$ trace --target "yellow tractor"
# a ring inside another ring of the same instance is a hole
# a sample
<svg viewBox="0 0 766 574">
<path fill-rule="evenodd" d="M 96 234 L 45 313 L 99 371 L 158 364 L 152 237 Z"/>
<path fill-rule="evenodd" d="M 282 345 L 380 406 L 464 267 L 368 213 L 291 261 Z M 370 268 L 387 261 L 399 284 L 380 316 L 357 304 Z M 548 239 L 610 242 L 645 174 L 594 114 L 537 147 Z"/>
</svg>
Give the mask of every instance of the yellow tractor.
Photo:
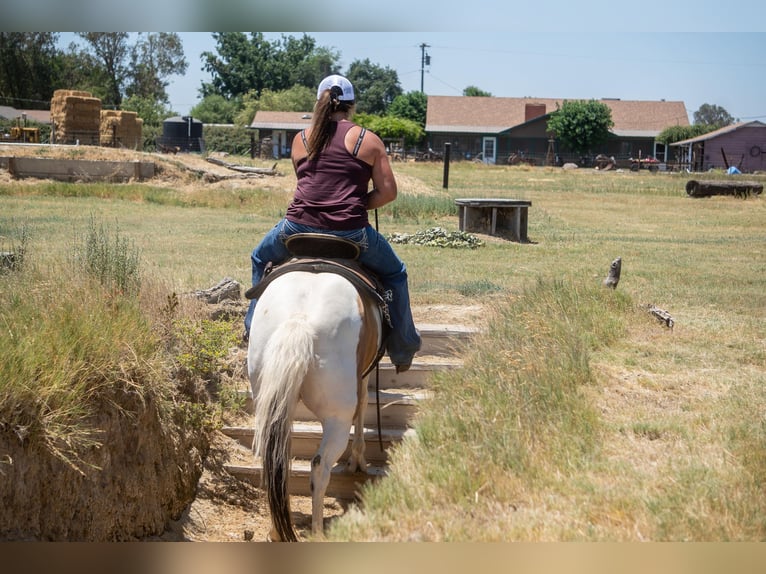
<svg viewBox="0 0 766 574">
<path fill-rule="evenodd" d="M 10 134 L 10 139 L 15 142 L 32 143 L 40 143 L 40 132 L 39 128 L 33 127 L 23 127 L 19 125 L 11 127 Z"/>
</svg>

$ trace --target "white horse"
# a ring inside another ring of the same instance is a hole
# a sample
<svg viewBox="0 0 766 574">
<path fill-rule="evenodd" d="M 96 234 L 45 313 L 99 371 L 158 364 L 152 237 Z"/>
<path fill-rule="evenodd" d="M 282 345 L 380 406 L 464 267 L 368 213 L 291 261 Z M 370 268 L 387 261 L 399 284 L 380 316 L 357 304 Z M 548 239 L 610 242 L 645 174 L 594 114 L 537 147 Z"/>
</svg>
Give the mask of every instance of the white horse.
<svg viewBox="0 0 766 574">
<path fill-rule="evenodd" d="M 332 469 L 347 447 L 352 423 L 355 431 L 347 470 L 366 472 L 363 430 L 363 418 L 367 403 L 367 378 L 365 374 L 379 359 L 383 323 L 381 309 L 369 296 L 362 296 L 349 280 L 337 274 L 293 271 L 274 278 L 258 299 L 251 325 L 248 353 L 248 372 L 256 405 L 254 451 L 263 460 L 263 477 L 272 519 L 272 540 L 297 541 L 297 536 L 292 523 L 288 490 L 290 467 L 291 428 L 296 404 L 300 398 L 322 423 L 323 433 L 321 444 L 311 462 L 312 532 L 323 533 L 323 502 Z"/>
</svg>

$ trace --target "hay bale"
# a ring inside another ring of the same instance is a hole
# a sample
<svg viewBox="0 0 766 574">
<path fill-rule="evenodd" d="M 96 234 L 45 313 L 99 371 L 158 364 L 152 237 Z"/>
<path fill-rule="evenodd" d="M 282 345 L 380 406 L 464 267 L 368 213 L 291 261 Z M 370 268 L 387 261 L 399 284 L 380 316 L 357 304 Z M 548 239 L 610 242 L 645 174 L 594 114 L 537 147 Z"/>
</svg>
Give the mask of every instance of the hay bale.
<svg viewBox="0 0 766 574">
<path fill-rule="evenodd" d="M 89 92 L 70 90 L 56 90 L 51 101 L 51 120 L 53 125 L 55 137 L 55 143 L 73 144 L 78 142 L 87 145 L 98 145 L 99 140 L 101 105 L 101 100 L 92 96 Z"/>
<path fill-rule="evenodd" d="M 143 121 L 134 111 L 104 110 L 101 113 L 100 136 L 100 145 L 108 147 L 118 147 L 134 149 L 141 149 L 143 145 L 142 133 Z"/>
</svg>

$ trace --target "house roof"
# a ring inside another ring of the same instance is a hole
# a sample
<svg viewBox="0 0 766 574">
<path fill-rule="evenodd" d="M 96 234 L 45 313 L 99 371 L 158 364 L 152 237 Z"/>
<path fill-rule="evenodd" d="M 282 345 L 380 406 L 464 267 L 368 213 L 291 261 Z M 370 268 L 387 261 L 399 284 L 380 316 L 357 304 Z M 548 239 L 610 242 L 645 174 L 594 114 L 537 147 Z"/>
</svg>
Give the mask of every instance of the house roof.
<svg viewBox="0 0 766 574">
<path fill-rule="evenodd" d="M 305 112 L 258 111 L 250 125 L 249 128 L 254 129 L 293 130 L 298 131 L 310 126 L 311 122 L 311 113 Z"/>
<path fill-rule="evenodd" d="M 733 132 L 743 128 L 752 127 L 766 127 L 766 124 L 759 121 L 752 121 L 748 122 L 742 122 L 729 125 L 707 133 L 705 134 L 670 144 L 672 146 L 686 145 L 709 140 L 724 134 Z"/>
<path fill-rule="evenodd" d="M 50 124 L 50 110 L 21 110 L 8 106 L 0 106 L 0 117 L 5 119 L 12 120 L 22 117 L 23 114 L 26 114 L 28 120 L 32 120 L 41 124 Z"/>
<path fill-rule="evenodd" d="M 474 133 L 499 133 L 531 120 L 527 116 L 527 106 L 533 106 L 538 117 L 544 108 L 544 114 L 550 114 L 564 103 L 565 99 L 541 98 L 479 97 L 455 96 L 429 96 L 425 131 L 431 132 Z M 653 137 L 670 125 L 689 125 L 685 104 L 680 101 L 645 101 L 604 99 L 600 101 L 610 107 L 614 126 L 611 131 L 617 135 L 628 136 L 642 136 Z"/>
</svg>

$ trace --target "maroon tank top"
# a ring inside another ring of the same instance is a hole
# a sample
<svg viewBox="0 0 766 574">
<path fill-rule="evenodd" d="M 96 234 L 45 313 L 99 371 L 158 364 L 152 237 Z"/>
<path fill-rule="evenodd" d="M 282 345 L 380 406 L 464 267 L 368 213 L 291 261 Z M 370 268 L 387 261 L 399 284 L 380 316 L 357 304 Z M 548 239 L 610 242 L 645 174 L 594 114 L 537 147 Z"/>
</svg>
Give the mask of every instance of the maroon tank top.
<svg viewBox="0 0 766 574">
<path fill-rule="evenodd" d="M 328 230 L 351 230 L 365 227 L 368 223 L 368 188 L 372 173 L 372 167 L 347 150 L 344 142 L 346 134 L 355 124 L 348 121 L 334 122 L 334 132 L 328 145 L 313 161 L 306 158 L 299 161 L 296 168 L 297 182 L 296 192 L 286 214 L 288 220 L 298 223 Z"/>
</svg>

